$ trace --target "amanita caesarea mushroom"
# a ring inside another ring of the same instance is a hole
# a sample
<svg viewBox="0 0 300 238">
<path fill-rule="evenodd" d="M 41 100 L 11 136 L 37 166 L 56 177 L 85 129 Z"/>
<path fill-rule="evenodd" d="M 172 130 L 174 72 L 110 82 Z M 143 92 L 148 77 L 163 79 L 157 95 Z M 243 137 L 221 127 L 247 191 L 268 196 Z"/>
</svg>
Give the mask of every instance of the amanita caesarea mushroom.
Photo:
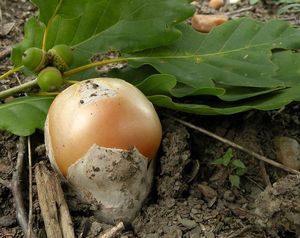
<svg viewBox="0 0 300 238">
<path fill-rule="evenodd" d="M 72 186 L 84 202 L 90 203 L 97 208 L 96 214 L 106 222 L 112 222 L 119 220 L 130 223 L 141 207 L 150 190 L 153 176 L 153 162 L 161 141 L 162 131 L 159 118 L 151 102 L 134 86 L 120 79 L 108 78 L 96 78 L 79 82 L 67 88 L 56 97 L 49 110 L 45 125 L 45 142 L 48 155 L 53 166 Z"/>
</svg>

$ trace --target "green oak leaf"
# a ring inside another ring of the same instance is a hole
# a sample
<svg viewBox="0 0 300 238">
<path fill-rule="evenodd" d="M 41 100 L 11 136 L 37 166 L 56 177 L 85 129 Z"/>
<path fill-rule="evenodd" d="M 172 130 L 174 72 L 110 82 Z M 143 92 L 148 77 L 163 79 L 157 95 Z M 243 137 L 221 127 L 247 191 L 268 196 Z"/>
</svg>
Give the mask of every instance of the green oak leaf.
<svg viewBox="0 0 300 238">
<path fill-rule="evenodd" d="M 300 83 L 292 87 L 283 89 L 278 91 L 257 97 L 252 98 L 248 100 L 244 100 L 236 102 L 226 102 L 222 101 L 212 102 L 213 100 L 209 99 L 209 100 L 195 98 L 189 99 L 188 103 L 181 99 L 180 101 L 166 95 L 156 95 L 148 96 L 149 99 L 154 105 L 167 108 L 174 110 L 190 113 L 204 115 L 228 115 L 242 112 L 255 109 L 264 111 L 277 109 L 282 107 L 294 101 L 300 101 Z"/>
<path fill-rule="evenodd" d="M 35 19 L 36 18 L 30 17 L 25 24 L 24 29 L 24 34 L 25 38 L 24 39 L 21 43 L 16 44 L 12 49 L 11 59 L 15 66 L 16 67 L 21 66 L 22 64 L 22 55 L 25 50 L 32 47 L 36 47 L 41 48 L 42 46 L 42 41 L 43 35 L 45 28 L 44 24 L 41 23 Z"/>
<path fill-rule="evenodd" d="M 50 105 L 54 97 L 21 97 L 14 100 L 8 103 L 4 104 L 0 104 L 0 129 L 9 131 L 14 134 L 21 136 L 27 136 L 33 133 L 37 129 L 43 130 L 44 126 L 44 122 Z"/>
<path fill-rule="evenodd" d="M 148 77 L 154 74 L 159 74 L 159 72 L 152 67 L 148 65 L 143 66 L 138 68 L 133 68 L 129 66 L 125 67 L 121 69 L 113 69 L 111 70 L 107 73 L 108 77 L 115 78 L 119 78 L 123 79 L 128 82 L 134 85 L 140 84 L 141 83 Z"/>
<path fill-rule="evenodd" d="M 201 94 L 216 95 L 221 95 L 225 93 L 225 90 L 221 88 L 215 88 L 209 87 L 205 88 L 203 87 L 199 89 L 192 88 L 184 84 L 178 83 L 176 78 L 174 75 L 164 74 L 153 74 L 148 77 L 140 82 L 135 84 L 136 88 L 137 87 L 147 96 L 160 94 L 173 96 L 179 98 L 187 96 L 197 95 Z"/>
<path fill-rule="evenodd" d="M 215 87 L 201 88 L 197 90 L 196 89 L 183 84 L 178 83 L 174 75 L 163 74 L 159 74 L 155 73 L 143 79 L 143 81 L 140 77 L 138 81 L 128 77 L 119 74 L 118 77 L 122 78 L 128 81 L 138 87 L 144 94 L 148 96 L 155 95 L 166 95 L 175 97 L 179 98 L 187 96 L 208 95 L 212 95 L 217 96 L 224 101 L 235 101 L 249 98 L 270 93 L 282 89 L 286 87 L 268 88 L 262 88 L 240 87 L 229 86 Z M 136 70 L 137 71 L 131 71 L 137 73 L 140 71 Z"/>
<path fill-rule="evenodd" d="M 182 24 L 177 27 L 182 33 L 182 37 L 174 43 L 168 46 L 132 54 L 129 62 L 131 66 L 136 67 L 147 64 L 152 65 L 159 73 L 174 75 L 178 82 L 187 85 L 191 88 L 191 94 L 194 94 L 193 89 L 198 90 L 202 88 L 222 88 L 222 85 L 255 88 L 262 88 L 263 91 L 285 86 L 282 82 L 274 77 L 278 68 L 271 60 L 272 52 L 273 49 L 292 49 L 300 47 L 300 30 L 292 27 L 287 23 L 283 21 L 276 20 L 265 23 L 250 19 L 244 18 L 230 21 L 216 28 L 208 34 L 200 33 L 193 30 L 190 26 Z M 236 91 L 236 97 L 240 100 L 244 94 Z M 222 97 L 226 99 L 226 94 Z M 253 92 L 256 96 L 257 91 Z"/>
<path fill-rule="evenodd" d="M 65 19 L 70 19 L 75 18 L 79 16 L 83 13 L 87 3 L 88 3 L 88 0 L 31 0 L 39 9 L 39 20 L 45 24 L 46 25 L 48 24 L 55 15 L 59 15 Z"/>
<path fill-rule="evenodd" d="M 170 95 L 170 93 L 174 87 L 175 87 L 177 82 L 175 77 L 172 75 L 157 74 L 153 74 L 140 83 L 135 85 L 138 88 L 146 95 L 161 94 L 166 95 Z"/>
<path fill-rule="evenodd" d="M 283 89 L 287 86 L 285 85 L 272 88 L 263 88 L 245 87 L 225 86 L 227 85 L 221 87 L 227 92 L 219 96 L 220 99 L 224 101 L 235 101 L 242 100 L 250 98 L 255 97 L 266 94 Z"/>
<path fill-rule="evenodd" d="M 114 0 L 37 0 L 32 1 L 39 7 L 40 13 L 39 18 L 41 22 L 39 28 L 32 28 L 32 24 L 27 25 L 31 34 L 25 34 L 25 38 L 21 43 L 17 45 L 17 55 L 14 50 L 12 58 L 15 66 L 19 66 L 21 61 L 22 52 L 29 47 L 39 46 L 43 39 L 44 35 L 39 32 L 47 33 L 45 39 L 45 49 L 47 50 L 58 44 L 66 44 L 72 46 L 74 53 L 74 62 L 71 68 L 81 66 L 89 63 L 92 56 L 112 50 L 127 52 L 139 51 L 151 48 L 169 44 L 180 38 L 181 32 L 174 26 L 191 16 L 195 11 L 189 0 L 124 0 L 120 1 Z M 77 79 L 82 79 L 96 76 L 95 70 L 90 70 L 87 72 L 83 72 L 75 77 Z M 26 43 L 30 38 L 31 44 Z M 38 45 L 32 41 L 39 42 Z"/>
<path fill-rule="evenodd" d="M 275 52 L 272 56 L 272 61 L 277 65 L 278 69 L 277 73 L 276 78 L 281 81 L 288 87 L 293 87 L 296 85 L 300 84 L 300 55 L 299 53 L 295 53 L 291 51 L 278 51 L 280 52 Z"/>
<path fill-rule="evenodd" d="M 49 29 L 49 37 L 47 40 L 47 49 L 57 44 L 65 43 L 72 46 L 74 49 L 75 58 L 74 67 L 88 63 L 90 58 L 97 53 L 103 53 L 109 50 L 116 50 L 126 52 L 140 51 L 146 49 L 169 44 L 180 37 L 180 31 L 174 27 L 177 23 L 184 20 L 193 14 L 194 9 L 187 0 L 125 0 L 121 1 L 113 0 L 102 0 L 98 1 L 89 1 L 86 7 L 85 13 L 78 18 L 72 20 L 64 19 L 59 16 L 55 17 Z"/>
</svg>

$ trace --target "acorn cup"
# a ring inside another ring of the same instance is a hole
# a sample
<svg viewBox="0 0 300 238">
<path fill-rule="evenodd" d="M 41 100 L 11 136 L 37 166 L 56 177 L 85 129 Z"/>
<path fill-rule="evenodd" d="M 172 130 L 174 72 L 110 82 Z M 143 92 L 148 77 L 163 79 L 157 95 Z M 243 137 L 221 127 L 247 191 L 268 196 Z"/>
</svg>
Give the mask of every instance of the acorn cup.
<svg viewBox="0 0 300 238">
<path fill-rule="evenodd" d="M 72 50 L 69 46 L 62 44 L 55 46 L 49 50 L 48 49 L 47 55 L 51 65 L 57 68 L 60 72 L 64 72 L 68 70 L 73 61 L 73 54 Z"/>
</svg>

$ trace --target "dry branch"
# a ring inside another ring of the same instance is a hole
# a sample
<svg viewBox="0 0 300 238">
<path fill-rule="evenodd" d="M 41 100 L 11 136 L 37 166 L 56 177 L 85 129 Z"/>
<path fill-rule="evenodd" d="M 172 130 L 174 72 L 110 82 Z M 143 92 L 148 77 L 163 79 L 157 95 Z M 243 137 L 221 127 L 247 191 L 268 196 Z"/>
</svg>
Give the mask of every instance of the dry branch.
<svg viewBox="0 0 300 238">
<path fill-rule="evenodd" d="M 16 207 L 16 212 L 18 221 L 24 232 L 24 234 L 28 234 L 28 224 L 27 215 L 25 209 L 22 195 L 23 193 L 21 189 L 21 182 L 20 184 L 21 178 L 20 180 L 22 173 L 24 161 L 24 155 L 26 146 L 25 145 L 25 137 L 20 137 L 18 145 L 18 152 L 16 168 L 14 172 L 13 172 L 11 184 L 11 192 L 12 192 Z"/>
<path fill-rule="evenodd" d="M 31 148 L 30 137 L 27 137 L 27 144 L 28 158 L 28 162 L 29 182 L 29 199 L 28 197 L 29 203 L 28 221 L 28 232 L 27 236 L 29 237 L 33 237 L 31 236 L 32 228 L 32 214 L 33 200 L 32 183 L 32 161 Z"/>
<path fill-rule="evenodd" d="M 26 237 L 27 237 L 27 234 L 31 234 L 31 238 L 32 238 L 36 237 L 35 233 L 31 232 L 33 231 L 28 232 L 28 221 L 26 211 L 24 206 L 23 197 L 23 193 L 21 187 L 21 180 L 23 168 L 24 160 L 24 155 L 26 147 L 26 138 L 24 137 L 20 137 L 18 145 L 18 152 L 16 168 L 14 172 L 13 173 L 11 183 L 11 192 L 12 192 L 15 203 L 16 209 L 17 219 Z"/>
<path fill-rule="evenodd" d="M 64 198 L 64 195 L 60 184 L 60 180 L 54 172 L 50 172 L 43 163 L 39 163 L 35 168 L 35 176 L 37 185 L 38 197 L 40 205 L 41 211 L 45 226 L 47 235 L 48 238 L 75 238 L 73 226 L 71 218 L 67 204 Z"/>
</svg>

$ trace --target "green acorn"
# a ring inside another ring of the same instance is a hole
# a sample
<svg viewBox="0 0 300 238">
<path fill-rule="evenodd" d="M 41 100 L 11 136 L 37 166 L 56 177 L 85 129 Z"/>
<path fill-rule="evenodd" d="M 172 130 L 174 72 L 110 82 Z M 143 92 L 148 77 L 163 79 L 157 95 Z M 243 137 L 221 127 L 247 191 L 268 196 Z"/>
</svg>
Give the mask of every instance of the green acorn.
<svg viewBox="0 0 300 238">
<path fill-rule="evenodd" d="M 45 51 L 41 49 L 36 47 L 33 47 L 28 49 L 23 53 L 22 60 L 23 65 L 31 71 L 35 73 L 39 72 L 41 70 L 45 67 L 46 67 L 48 61 L 46 52 Z"/>
<path fill-rule="evenodd" d="M 44 69 L 38 74 L 37 81 L 37 82 L 42 91 L 43 91 L 47 92 L 56 90 L 57 88 L 63 84 L 63 80 L 61 72 L 56 68 L 54 67 L 48 67 Z"/>
</svg>

